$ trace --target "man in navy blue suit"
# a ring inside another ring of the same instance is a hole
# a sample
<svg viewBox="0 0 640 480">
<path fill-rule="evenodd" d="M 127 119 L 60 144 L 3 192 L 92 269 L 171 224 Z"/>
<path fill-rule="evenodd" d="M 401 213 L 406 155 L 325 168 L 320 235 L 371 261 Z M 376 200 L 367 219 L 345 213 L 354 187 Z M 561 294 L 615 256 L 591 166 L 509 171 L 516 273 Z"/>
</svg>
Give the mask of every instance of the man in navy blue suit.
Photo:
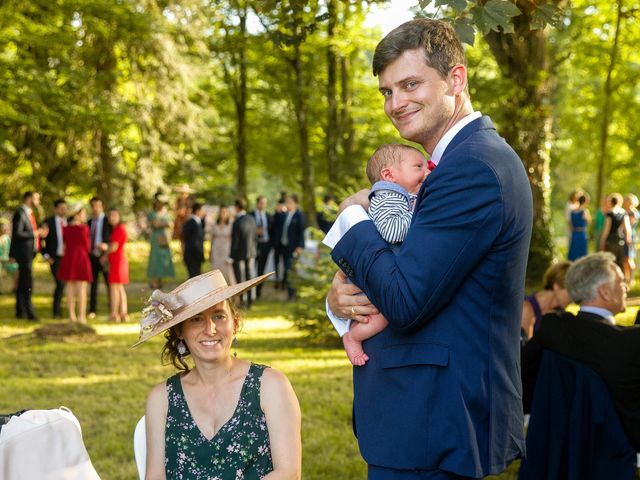
<svg viewBox="0 0 640 480">
<path fill-rule="evenodd" d="M 519 331 L 526 265 L 533 217 L 531 191 L 521 159 L 497 133 L 490 119 L 473 110 L 468 91 L 464 51 L 450 24 L 430 19 L 418 19 L 405 23 L 387 35 L 376 48 L 372 67 L 384 99 L 384 110 L 403 138 L 421 144 L 437 166 L 420 189 L 409 234 L 397 254 L 392 253 L 366 214 L 368 190 L 362 191 L 343 202 L 342 212 L 324 242 L 333 247 L 332 256 L 341 269 L 336 275 L 328 299 L 331 314 L 361 322 L 380 309 L 390 326 L 364 344 L 370 358 L 365 367 L 354 367 L 354 426 L 361 452 L 369 467 L 369 479 L 444 479 L 477 478 L 499 473 L 525 450 L 519 362 Z"/>
</svg>

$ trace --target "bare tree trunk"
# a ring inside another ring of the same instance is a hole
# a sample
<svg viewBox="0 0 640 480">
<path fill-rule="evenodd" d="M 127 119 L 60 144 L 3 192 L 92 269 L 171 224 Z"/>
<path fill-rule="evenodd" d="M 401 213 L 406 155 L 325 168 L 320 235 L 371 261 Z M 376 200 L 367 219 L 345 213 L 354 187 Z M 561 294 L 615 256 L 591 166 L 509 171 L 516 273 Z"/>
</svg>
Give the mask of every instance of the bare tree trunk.
<svg viewBox="0 0 640 480">
<path fill-rule="evenodd" d="M 247 31 L 246 26 L 247 8 L 245 4 L 240 13 L 240 33 L 239 66 L 239 81 L 238 98 L 236 98 L 237 124 L 237 142 L 236 146 L 237 156 L 237 191 L 240 196 L 246 196 L 247 192 L 247 176 L 246 172 L 247 168 L 246 155 L 246 117 L 247 95 L 247 74 L 246 51 L 246 35 Z"/>
<path fill-rule="evenodd" d="M 302 175 L 301 187 L 302 189 L 302 199 L 303 209 L 306 216 L 307 226 L 317 227 L 317 223 L 315 203 L 315 194 L 314 171 L 309 152 L 309 146 L 308 131 L 306 98 L 304 88 L 305 84 L 304 81 L 300 45 L 296 44 L 294 48 L 294 56 L 292 60 L 292 64 L 295 78 L 294 108 L 297 121 L 297 127 L 300 145 L 300 155 Z"/>
<path fill-rule="evenodd" d="M 327 96 L 328 110 L 326 136 L 327 169 L 328 175 L 328 189 L 329 193 L 333 193 L 333 189 L 338 185 L 338 181 L 340 174 L 338 167 L 337 145 L 338 141 L 338 116 L 336 96 L 337 68 L 337 61 L 334 42 L 334 30 L 337 19 L 336 4 L 335 0 L 327 0 L 328 20 L 328 27 L 327 31 L 328 35 L 327 56 Z"/>
<path fill-rule="evenodd" d="M 612 75 L 616 65 L 621 21 L 623 6 L 623 0 L 617 0 L 617 13 L 616 24 L 613 43 L 611 49 L 606 79 L 604 87 L 604 101 L 601 118 L 599 145 L 597 161 L 596 198 L 598 205 L 603 194 L 605 181 L 605 175 L 607 155 L 607 146 L 609 134 L 609 127 L 611 119 L 612 101 L 612 94 L 613 90 L 612 83 Z"/>
</svg>

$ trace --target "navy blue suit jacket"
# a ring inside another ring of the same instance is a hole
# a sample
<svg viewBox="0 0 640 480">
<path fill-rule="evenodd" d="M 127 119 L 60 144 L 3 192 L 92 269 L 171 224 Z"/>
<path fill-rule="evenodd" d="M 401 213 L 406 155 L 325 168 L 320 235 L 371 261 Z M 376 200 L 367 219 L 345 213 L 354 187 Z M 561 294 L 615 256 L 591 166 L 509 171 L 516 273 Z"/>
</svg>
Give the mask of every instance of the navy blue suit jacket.
<svg viewBox="0 0 640 480">
<path fill-rule="evenodd" d="M 30 218 L 21 206 L 14 212 L 12 223 L 12 233 L 9 257 L 14 259 L 19 263 L 28 262 L 32 261 L 35 256 L 35 250 L 34 241 L 35 243 L 34 233 Z"/>
<path fill-rule="evenodd" d="M 305 226 L 304 218 L 302 213 L 299 209 L 294 212 L 287 230 L 287 235 L 288 243 L 285 248 L 288 253 L 293 253 L 296 248 L 304 248 L 305 244 L 304 234 Z M 286 222 L 286 214 L 281 221 Z"/>
<path fill-rule="evenodd" d="M 488 116 L 468 123 L 450 142 L 437 168 L 428 177 L 418 195 L 411 228 L 397 255 L 391 251 L 370 220 L 361 222 L 350 229 L 333 250 L 332 257 L 387 318 L 390 327 L 366 342 L 364 348 L 371 360 L 364 367 L 354 367 L 354 423 L 362 455 L 367 463 L 395 469 L 439 469 L 474 478 L 500 472 L 525 450 L 519 357 L 519 333 L 525 274 L 533 215 L 530 185 L 521 160 L 495 130 Z"/>
</svg>

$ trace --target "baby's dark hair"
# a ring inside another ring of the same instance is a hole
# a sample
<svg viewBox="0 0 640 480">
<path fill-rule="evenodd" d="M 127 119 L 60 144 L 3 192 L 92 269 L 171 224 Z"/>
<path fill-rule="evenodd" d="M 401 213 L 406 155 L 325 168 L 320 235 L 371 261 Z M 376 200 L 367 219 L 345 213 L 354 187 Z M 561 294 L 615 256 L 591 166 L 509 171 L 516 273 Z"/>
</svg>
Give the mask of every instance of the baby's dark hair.
<svg viewBox="0 0 640 480">
<path fill-rule="evenodd" d="M 366 172 L 368 179 L 372 185 L 382 179 L 381 172 L 386 167 L 397 165 L 402 159 L 402 149 L 420 151 L 413 147 L 403 144 L 383 144 L 377 148 L 367 163 Z"/>
</svg>

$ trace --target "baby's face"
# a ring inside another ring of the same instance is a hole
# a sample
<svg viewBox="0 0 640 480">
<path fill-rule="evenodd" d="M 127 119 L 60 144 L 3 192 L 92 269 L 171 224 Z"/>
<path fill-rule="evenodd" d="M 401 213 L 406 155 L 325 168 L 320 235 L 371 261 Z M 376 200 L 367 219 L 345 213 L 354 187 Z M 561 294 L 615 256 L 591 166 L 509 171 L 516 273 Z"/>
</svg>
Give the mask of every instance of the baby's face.
<svg viewBox="0 0 640 480">
<path fill-rule="evenodd" d="M 393 181 L 404 188 L 408 193 L 417 194 L 424 180 L 429 173 L 426 160 L 420 152 L 407 150 L 403 152 L 401 161 L 396 165 L 389 167 L 393 177 Z"/>
</svg>

